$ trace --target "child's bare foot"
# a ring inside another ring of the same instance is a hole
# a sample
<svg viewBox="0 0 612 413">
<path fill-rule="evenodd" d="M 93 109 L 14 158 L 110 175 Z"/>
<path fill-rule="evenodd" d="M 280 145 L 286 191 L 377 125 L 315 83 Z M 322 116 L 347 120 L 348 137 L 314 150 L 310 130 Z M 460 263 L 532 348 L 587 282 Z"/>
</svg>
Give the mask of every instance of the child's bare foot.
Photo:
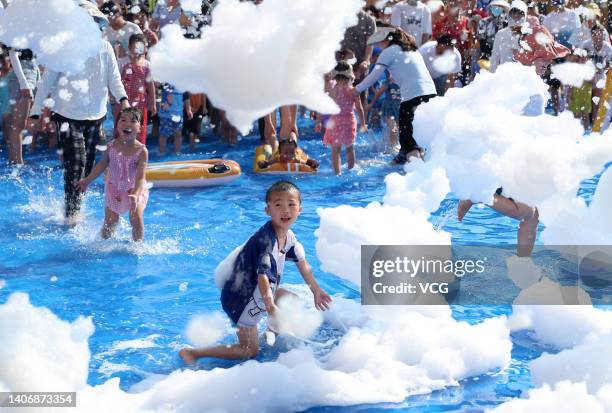
<svg viewBox="0 0 612 413">
<path fill-rule="evenodd" d="M 457 210 L 458 221 L 461 221 L 470 209 L 473 204 L 472 200 L 466 199 L 468 200 L 463 200 L 459 201 L 458 205 Z"/>
<path fill-rule="evenodd" d="M 179 351 L 179 355 L 183 361 L 185 365 L 190 366 L 194 365 L 196 361 L 196 359 L 194 358 L 190 349 L 185 348 Z"/>
</svg>

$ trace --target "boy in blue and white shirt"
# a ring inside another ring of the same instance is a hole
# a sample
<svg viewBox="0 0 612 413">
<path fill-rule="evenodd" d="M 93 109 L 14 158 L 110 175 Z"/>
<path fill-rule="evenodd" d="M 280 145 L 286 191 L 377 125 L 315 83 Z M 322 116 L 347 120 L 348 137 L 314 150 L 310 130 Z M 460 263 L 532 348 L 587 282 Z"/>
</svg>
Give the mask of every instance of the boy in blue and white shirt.
<svg viewBox="0 0 612 413">
<path fill-rule="evenodd" d="M 300 190 L 291 182 L 281 181 L 272 185 L 266 193 L 266 214 L 272 218 L 252 236 L 248 240 L 237 254 L 231 273 L 225 276 L 221 296 L 222 307 L 236 326 L 239 343 L 232 345 L 223 345 L 200 349 L 183 349 L 178 353 L 187 365 L 202 357 L 213 357 L 227 359 L 243 359 L 255 357 L 259 351 L 257 324 L 266 314 L 270 317 L 274 317 L 277 311 L 276 303 L 282 296 L 293 293 L 279 287 L 286 259 L 295 262 L 302 277 L 313 293 L 315 307 L 319 310 L 327 310 L 332 300 L 330 296 L 318 286 L 310 266 L 306 260 L 303 247 L 297 240 L 290 228 L 302 212 Z"/>
</svg>

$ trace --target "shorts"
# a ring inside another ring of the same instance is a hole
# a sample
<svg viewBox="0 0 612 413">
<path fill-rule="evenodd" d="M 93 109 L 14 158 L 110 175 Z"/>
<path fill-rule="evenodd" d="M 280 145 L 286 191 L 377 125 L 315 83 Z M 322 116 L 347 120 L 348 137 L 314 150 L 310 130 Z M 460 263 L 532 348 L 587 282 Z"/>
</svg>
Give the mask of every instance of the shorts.
<svg viewBox="0 0 612 413">
<path fill-rule="evenodd" d="M 249 301 L 241 314 L 237 323 L 237 327 L 250 328 L 256 327 L 259 322 L 267 313 L 264 301 L 258 286 L 257 285 Z M 276 295 L 276 283 L 270 283 L 273 295 Z"/>
<path fill-rule="evenodd" d="M 192 119 L 187 119 L 185 111 L 183 114 L 183 119 L 184 119 L 182 128 L 182 132 L 183 136 L 187 137 L 191 133 L 197 136 L 199 136 L 201 129 L 201 123 L 204 116 L 202 107 L 198 111 L 193 113 Z"/>
<path fill-rule="evenodd" d="M 159 135 L 167 137 L 174 136 L 176 131 L 181 131 L 182 127 L 183 118 L 179 115 L 173 115 L 169 113 L 163 113 L 159 118 Z"/>
<path fill-rule="evenodd" d="M 22 71 L 30 89 L 31 89 L 34 95 L 37 85 L 37 84 L 40 79 L 40 73 L 35 61 L 27 60 L 21 60 Z M 7 76 L 8 83 L 9 101 L 13 104 L 21 98 L 19 81 L 13 71 Z"/>
<path fill-rule="evenodd" d="M 572 89 L 571 98 L 569 106 L 569 110 L 573 112 L 574 114 L 579 113 L 591 113 L 592 109 L 592 86 L 590 83 L 586 83 L 581 87 L 577 88 L 575 87 Z"/>
</svg>

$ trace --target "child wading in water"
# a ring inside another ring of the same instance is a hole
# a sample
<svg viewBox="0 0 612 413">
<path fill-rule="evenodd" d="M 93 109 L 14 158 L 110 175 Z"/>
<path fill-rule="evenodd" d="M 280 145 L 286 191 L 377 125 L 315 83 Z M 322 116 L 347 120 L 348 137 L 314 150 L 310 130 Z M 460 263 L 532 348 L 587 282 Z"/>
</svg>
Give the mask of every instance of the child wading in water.
<svg viewBox="0 0 612 413">
<path fill-rule="evenodd" d="M 345 145 L 348 169 L 352 169 L 355 164 L 355 158 L 354 143 L 356 135 L 357 125 L 354 110 L 357 109 L 361 124 L 361 131 L 367 131 L 363 107 L 360 99 L 354 91 L 352 84 L 355 78 L 351 65 L 346 62 L 339 62 L 332 73 L 336 83 L 330 93 L 331 98 L 337 103 L 341 110 L 340 114 L 332 115 L 328 122 L 323 141 L 327 145 L 331 145 L 332 149 L 332 162 L 336 175 L 340 175 L 341 171 L 341 147 Z"/>
<path fill-rule="evenodd" d="M 101 161 L 94 168 L 89 176 L 77 182 L 77 187 L 80 191 L 85 192 L 90 183 L 94 180 L 109 167 L 109 174 L 105 184 L 105 218 L 101 233 L 102 238 L 108 239 L 112 234 L 121 214 L 129 212 L 133 241 L 142 241 L 144 234 L 144 227 L 143 214 L 148 198 L 148 190 L 146 186 L 145 171 L 148 158 L 148 153 L 145 145 L 137 141 L 141 129 L 142 113 L 136 108 L 131 107 L 122 110 L 119 115 L 118 127 L 119 131 L 119 137 L 111 142 Z"/>
<path fill-rule="evenodd" d="M 330 296 L 318 286 L 310 266 L 306 260 L 303 248 L 290 229 L 302 211 L 300 190 L 290 182 L 281 181 L 272 185 L 266 193 L 266 214 L 272 218 L 248 240 L 237 255 L 231 274 L 227 277 L 221 293 L 221 302 L 223 308 L 237 328 L 238 344 L 222 345 L 200 349 L 183 349 L 178 353 L 186 364 L 192 364 L 197 358 L 210 357 L 226 359 L 243 359 L 255 357 L 259 351 L 259 345 L 257 324 L 265 314 L 273 318 L 278 310 L 275 304 L 281 297 L 292 293 L 282 288 L 278 288 L 286 259 L 295 262 L 304 280 L 313 292 L 315 307 L 319 310 L 327 310 L 332 300 Z"/>
</svg>

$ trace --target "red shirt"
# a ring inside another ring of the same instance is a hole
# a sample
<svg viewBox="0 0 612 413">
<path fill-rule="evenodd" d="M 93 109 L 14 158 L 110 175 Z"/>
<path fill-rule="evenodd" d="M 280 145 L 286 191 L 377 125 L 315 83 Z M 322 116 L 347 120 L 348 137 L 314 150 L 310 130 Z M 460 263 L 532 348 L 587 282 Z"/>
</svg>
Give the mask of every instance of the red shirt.
<svg viewBox="0 0 612 413">
<path fill-rule="evenodd" d="M 466 51 L 469 49 L 469 41 L 471 34 L 468 25 L 468 19 L 464 16 L 460 16 L 456 18 L 452 18 L 447 15 L 439 20 L 433 27 L 433 37 L 437 39 L 444 34 L 448 34 L 457 41 L 456 47 L 464 57 Z"/>
<path fill-rule="evenodd" d="M 147 109 L 147 93 L 146 84 L 150 79 L 150 70 L 148 66 L 141 66 L 135 65 L 130 62 L 123 67 L 121 71 L 121 78 L 131 106 L 136 107 L 141 110 L 146 111 Z"/>
</svg>

